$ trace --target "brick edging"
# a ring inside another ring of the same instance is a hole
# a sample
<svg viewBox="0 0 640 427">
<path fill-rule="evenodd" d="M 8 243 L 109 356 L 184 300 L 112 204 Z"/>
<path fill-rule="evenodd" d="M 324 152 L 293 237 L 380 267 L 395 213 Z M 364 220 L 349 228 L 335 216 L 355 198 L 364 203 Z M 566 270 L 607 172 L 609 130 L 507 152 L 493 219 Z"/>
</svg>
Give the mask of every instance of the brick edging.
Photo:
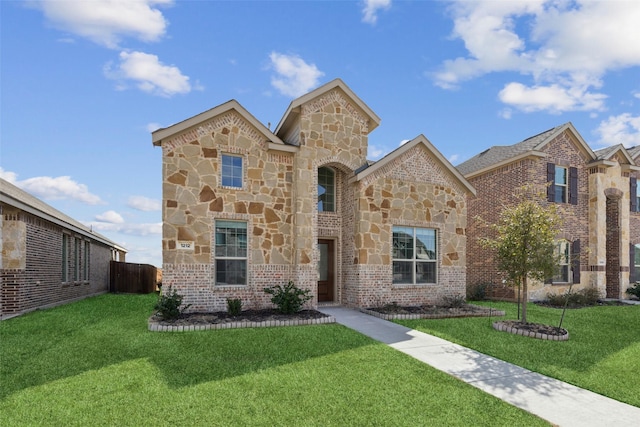
<svg viewBox="0 0 640 427">
<path fill-rule="evenodd" d="M 221 323 L 209 323 L 190 325 L 167 325 L 149 318 L 148 327 L 149 330 L 155 332 L 183 332 L 205 330 L 232 329 L 243 328 L 277 327 L 288 326 L 297 326 L 336 323 L 335 317 L 331 316 L 312 319 L 284 320 L 273 320 L 260 322 L 244 321 Z"/>
<path fill-rule="evenodd" d="M 530 331 L 507 325 L 502 322 L 494 322 L 492 325 L 494 329 L 505 332 L 513 334 L 545 340 L 560 341 L 565 341 L 569 339 L 569 335 L 568 331 L 563 335 L 550 335 L 542 333 Z"/>
<path fill-rule="evenodd" d="M 505 312 L 501 310 L 486 309 L 481 313 L 470 313 L 455 309 L 452 312 L 439 314 L 416 313 L 408 314 L 385 314 L 362 308 L 359 310 L 366 314 L 386 320 L 405 320 L 428 319 L 456 318 L 477 317 L 483 317 L 504 316 Z M 472 306 L 476 308 L 480 306 Z"/>
</svg>

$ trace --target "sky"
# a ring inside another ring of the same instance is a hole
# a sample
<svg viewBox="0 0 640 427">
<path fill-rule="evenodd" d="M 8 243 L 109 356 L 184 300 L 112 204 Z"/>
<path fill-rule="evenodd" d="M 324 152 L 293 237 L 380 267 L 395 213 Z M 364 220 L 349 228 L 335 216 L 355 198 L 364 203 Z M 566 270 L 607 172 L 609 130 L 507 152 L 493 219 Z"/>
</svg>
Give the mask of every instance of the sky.
<svg viewBox="0 0 640 427">
<path fill-rule="evenodd" d="M 493 145 L 509 145 L 570 121 L 593 150 L 620 143 L 628 147 L 640 144 L 640 2 L 636 0 L 401 1 L 395 0 L 342 1 L 294 1 L 53 0 L 47 1 L 0 1 L 0 176 L 128 249 L 127 261 L 162 266 L 161 241 L 161 148 L 151 146 L 151 131 L 174 124 L 234 98 L 272 131 L 293 99 L 339 77 L 381 118 L 381 124 L 369 135 L 369 159 L 375 160 L 422 133 L 454 166 Z"/>
</svg>

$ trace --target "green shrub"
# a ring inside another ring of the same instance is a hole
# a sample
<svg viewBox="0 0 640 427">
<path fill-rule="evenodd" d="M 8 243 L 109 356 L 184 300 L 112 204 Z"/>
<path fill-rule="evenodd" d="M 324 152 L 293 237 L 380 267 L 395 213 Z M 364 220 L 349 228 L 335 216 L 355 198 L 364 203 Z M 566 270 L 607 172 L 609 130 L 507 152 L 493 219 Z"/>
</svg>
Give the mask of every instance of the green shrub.
<svg viewBox="0 0 640 427">
<path fill-rule="evenodd" d="M 178 318 L 180 314 L 191 306 L 191 303 L 181 308 L 183 299 L 183 296 L 179 294 L 169 286 L 167 294 L 160 294 L 157 302 L 154 308 L 156 310 L 156 314 L 165 320 L 172 320 Z"/>
<path fill-rule="evenodd" d="M 585 288 L 570 294 L 566 293 L 562 294 L 553 294 L 551 293 L 547 294 L 547 303 L 552 306 L 561 307 L 565 306 L 565 302 L 570 307 L 595 305 L 599 300 L 599 291 L 595 288 Z"/>
<path fill-rule="evenodd" d="M 303 290 L 295 286 L 295 284 L 290 280 L 284 287 L 279 285 L 269 288 L 264 288 L 265 293 L 272 295 L 271 301 L 282 314 L 292 314 L 300 311 L 305 303 L 312 298 L 309 290 Z"/>
<path fill-rule="evenodd" d="M 627 288 L 626 292 L 627 294 L 637 296 L 635 297 L 640 298 L 640 284 L 639 282 L 635 282 L 634 285 L 628 288 Z"/>
<path fill-rule="evenodd" d="M 474 285 L 467 287 L 467 299 L 473 301 L 481 301 L 486 300 L 487 296 L 487 289 L 492 285 L 488 283 L 479 283 Z"/>
<path fill-rule="evenodd" d="M 233 299 L 229 298 L 227 298 L 227 310 L 230 316 L 237 316 L 241 314 L 242 308 L 242 303 L 241 299 L 237 298 Z"/>
<path fill-rule="evenodd" d="M 442 297 L 441 301 L 441 305 L 444 307 L 449 308 L 460 308 L 465 306 L 466 304 L 466 299 L 464 296 L 458 295 L 454 295 L 456 296 L 446 296 Z"/>
</svg>

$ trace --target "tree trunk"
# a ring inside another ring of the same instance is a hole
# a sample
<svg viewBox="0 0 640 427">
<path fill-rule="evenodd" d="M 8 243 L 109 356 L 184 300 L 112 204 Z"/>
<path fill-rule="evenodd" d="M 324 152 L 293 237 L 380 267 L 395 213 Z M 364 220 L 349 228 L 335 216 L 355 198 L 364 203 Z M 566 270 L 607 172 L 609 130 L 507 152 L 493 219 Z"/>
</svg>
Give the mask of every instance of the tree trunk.
<svg viewBox="0 0 640 427">
<path fill-rule="evenodd" d="M 522 321 L 523 323 L 527 323 L 527 303 L 528 295 L 527 280 L 527 276 L 524 276 L 523 280 L 522 281 L 523 285 L 522 300 Z"/>
</svg>

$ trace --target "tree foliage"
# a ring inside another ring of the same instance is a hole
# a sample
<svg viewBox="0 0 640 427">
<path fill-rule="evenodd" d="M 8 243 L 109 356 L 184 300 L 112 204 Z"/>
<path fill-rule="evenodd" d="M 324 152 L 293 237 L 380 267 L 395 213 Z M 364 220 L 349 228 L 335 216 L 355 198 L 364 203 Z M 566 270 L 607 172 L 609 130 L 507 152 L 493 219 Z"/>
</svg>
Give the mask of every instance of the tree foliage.
<svg viewBox="0 0 640 427">
<path fill-rule="evenodd" d="M 553 276 L 559 261 L 558 256 L 554 253 L 555 241 L 561 225 L 561 219 L 557 211 L 556 205 L 543 206 L 537 202 L 538 197 L 531 197 L 530 193 L 523 191 L 518 203 L 512 206 L 505 207 L 501 212 L 498 223 L 490 226 L 495 232 L 495 238 L 480 238 L 481 244 L 485 247 L 494 249 L 498 260 L 498 269 L 506 274 L 512 286 L 522 286 L 522 321 L 526 323 L 526 305 L 528 289 L 527 283 L 529 278 L 542 281 Z"/>
</svg>

